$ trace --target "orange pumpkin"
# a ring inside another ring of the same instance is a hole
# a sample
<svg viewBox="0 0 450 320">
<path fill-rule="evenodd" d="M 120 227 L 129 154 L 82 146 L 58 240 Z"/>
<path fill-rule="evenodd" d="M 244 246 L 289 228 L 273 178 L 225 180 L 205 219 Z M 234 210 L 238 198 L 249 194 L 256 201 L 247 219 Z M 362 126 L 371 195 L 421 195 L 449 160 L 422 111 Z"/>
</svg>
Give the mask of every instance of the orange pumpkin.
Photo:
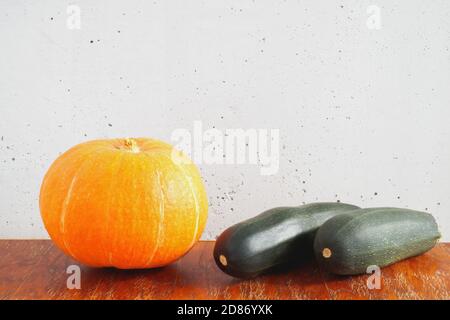
<svg viewBox="0 0 450 320">
<path fill-rule="evenodd" d="M 151 268 L 167 265 L 184 255 L 198 240 L 205 226 L 208 207 L 206 193 L 198 169 L 191 161 L 180 161 L 179 153 L 170 145 L 156 140 L 144 138 L 128 139 L 96 140 L 77 145 L 63 154 L 52 164 L 43 181 L 40 194 L 40 208 L 43 221 L 50 236 L 57 246 L 70 256 L 87 265 L 97 267 L 112 266 L 125 269 L 140 268 Z"/>
</svg>

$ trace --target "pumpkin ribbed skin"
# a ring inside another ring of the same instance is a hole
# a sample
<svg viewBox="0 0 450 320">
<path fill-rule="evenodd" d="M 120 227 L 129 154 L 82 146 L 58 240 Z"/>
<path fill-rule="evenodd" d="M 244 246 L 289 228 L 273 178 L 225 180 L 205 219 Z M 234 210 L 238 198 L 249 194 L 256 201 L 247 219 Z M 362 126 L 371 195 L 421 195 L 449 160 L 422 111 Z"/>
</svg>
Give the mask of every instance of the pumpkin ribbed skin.
<svg viewBox="0 0 450 320">
<path fill-rule="evenodd" d="M 43 181 L 40 194 L 40 208 L 43 221 L 48 232 L 55 244 L 71 257 L 89 266 L 100 267 L 111 266 L 126 269 L 160 267 L 175 261 L 187 252 L 198 240 L 206 224 L 208 206 L 206 193 L 198 170 L 192 162 L 173 161 L 172 153 L 174 149 L 168 144 L 156 140 L 144 138 L 127 139 L 96 140 L 77 145 L 63 154 L 52 164 Z"/>
</svg>

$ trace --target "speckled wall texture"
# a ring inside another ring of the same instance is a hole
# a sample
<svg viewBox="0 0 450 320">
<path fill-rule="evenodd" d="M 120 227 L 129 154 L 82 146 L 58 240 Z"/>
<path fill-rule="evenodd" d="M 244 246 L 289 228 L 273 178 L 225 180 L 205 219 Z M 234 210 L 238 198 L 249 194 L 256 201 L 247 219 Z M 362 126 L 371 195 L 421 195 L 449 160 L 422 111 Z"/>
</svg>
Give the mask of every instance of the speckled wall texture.
<svg viewBox="0 0 450 320">
<path fill-rule="evenodd" d="M 397 206 L 429 211 L 436 216 L 445 240 L 450 241 L 450 1 L 324 1 L 117 1 L 2 0 L 0 6 L 0 238 L 47 238 L 39 215 L 38 194 L 41 180 L 50 163 L 70 146 L 89 139 L 108 137 L 147 136 L 169 141 L 174 130 L 181 128 L 192 130 L 197 119 L 204 128 L 279 129 L 279 170 L 274 175 L 262 175 L 258 167 L 250 164 L 200 164 L 210 199 L 210 215 L 203 239 L 214 239 L 225 227 L 272 207 L 320 201 L 342 201 L 364 206 Z"/>
</svg>

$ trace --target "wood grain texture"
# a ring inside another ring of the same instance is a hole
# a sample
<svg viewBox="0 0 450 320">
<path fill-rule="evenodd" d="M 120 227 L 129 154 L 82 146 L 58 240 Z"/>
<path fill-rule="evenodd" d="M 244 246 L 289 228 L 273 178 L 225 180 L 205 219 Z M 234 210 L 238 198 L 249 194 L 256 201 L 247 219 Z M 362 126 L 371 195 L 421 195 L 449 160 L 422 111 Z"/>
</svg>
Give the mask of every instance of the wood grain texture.
<svg viewBox="0 0 450 320">
<path fill-rule="evenodd" d="M 314 262 L 283 270 L 251 280 L 243 280 L 235 279 L 221 272 L 216 266 L 212 257 L 214 242 L 199 242 L 189 253 L 176 263 L 163 268 L 148 270 L 136 270 L 96 269 L 81 266 L 81 290 L 67 289 L 66 282 L 69 276 L 66 272 L 68 266 L 78 264 L 62 253 L 49 240 L 0 240 L 0 299 L 450 299 L 450 243 L 440 244 L 424 255 L 406 260 L 386 268 L 382 269 L 381 289 L 368 290 L 366 283 L 369 275 L 348 277 L 334 276 L 320 270 Z"/>
</svg>

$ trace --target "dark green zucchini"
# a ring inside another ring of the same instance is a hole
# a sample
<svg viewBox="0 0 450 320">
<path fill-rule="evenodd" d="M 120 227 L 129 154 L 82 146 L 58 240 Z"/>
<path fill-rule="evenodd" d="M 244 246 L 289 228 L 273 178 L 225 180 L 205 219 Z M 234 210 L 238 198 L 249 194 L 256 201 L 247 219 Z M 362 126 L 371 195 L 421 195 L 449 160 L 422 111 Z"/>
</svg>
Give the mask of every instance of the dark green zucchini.
<svg viewBox="0 0 450 320">
<path fill-rule="evenodd" d="M 237 224 L 225 230 L 217 239 L 214 250 L 214 259 L 221 270 L 230 275 L 241 278 L 249 278 L 254 277 L 278 265 L 308 256 L 313 257 L 313 249 L 314 234 L 321 225 L 330 218 L 348 211 L 358 209 L 358 206 L 342 203 L 314 203 L 297 207 L 280 207 L 266 211 L 255 217 Z"/>
<path fill-rule="evenodd" d="M 319 264 L 326 270 L 335 274 L 344 275 L 362 274 L 367 272 L 368 267 L 373 265 L 383 267 L 407 258 L 421 254 L 433 248 L 440 237 L 437 224 L 431 214 L 407 209 L 389 208 L 371 208 L 356 210 L 330 219 L 319 228 L 314 241 L 314 251 Z"/>
</svg>

